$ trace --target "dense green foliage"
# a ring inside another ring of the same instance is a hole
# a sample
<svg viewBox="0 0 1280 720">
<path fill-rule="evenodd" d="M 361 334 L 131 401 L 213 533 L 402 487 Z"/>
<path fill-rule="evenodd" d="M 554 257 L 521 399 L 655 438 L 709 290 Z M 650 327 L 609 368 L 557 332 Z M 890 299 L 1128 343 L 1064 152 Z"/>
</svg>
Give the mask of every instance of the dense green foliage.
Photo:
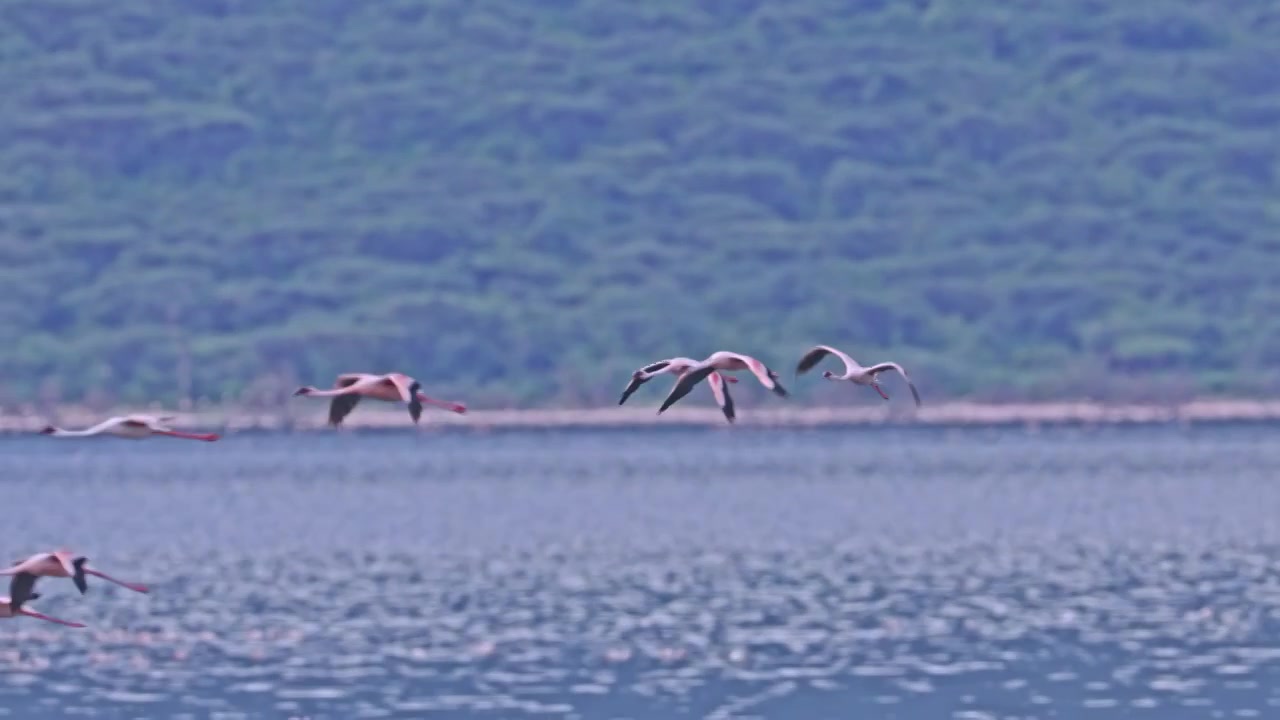
<svg viewBox="0 0 1280 720">
<path fill-rule="evenodd" d="M 1273 392 L 1280 388 L 1280 163 L 1280 11 L 1271 3 L 1236 0 L 1022 3 L 987 0 L 540 0 L 536 2 L 289 0 L 8 0 L 0 5 L 0 261 L 4 390 L 10 398 L 77 398 L 105 389 L 121 400 L 269 398 L 299 381 L 327 384 L 338 371 L 400 369 L 423 378 L 429 391 L 486 403 L 609 403 L 634 367 L 653 358 L 734 349 L 759 355 L 786 373 L 809 342 L 840 343 L 866 362 L 892 357 L 913 368 L 927 400 L 947 395 L 1068 395 L 1127 386 L 1130 392 Z"/>
</svg>

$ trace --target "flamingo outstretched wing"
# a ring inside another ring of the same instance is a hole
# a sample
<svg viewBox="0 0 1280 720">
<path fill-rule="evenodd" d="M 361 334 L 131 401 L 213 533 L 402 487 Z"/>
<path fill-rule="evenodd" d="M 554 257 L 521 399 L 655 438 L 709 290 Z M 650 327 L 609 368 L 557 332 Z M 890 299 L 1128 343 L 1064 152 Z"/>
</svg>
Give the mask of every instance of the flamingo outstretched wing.
<svg viewBox="0 0 1280 720">
<path fill-rule="evenodd" d="M 736 415 L 734 403 L 724 376 L 717 372 L 713 372 L 707 378 L 712 390 L 713 395 L 717 403 L 728 422 L 734 422 Z"/>
<path fill-rule="evenodd" d="M 917 407 L 921 406 L 921 399 L 916 387 L 911 379 L 903 368 L 895 362 L 883 362 L 868 368 L 868 372 L 874 375 L 891 370 L 897 372 L 904 380 L 907 384 L 912 394 Z"/>
<path fill-rule="evenodd" d="M 859 369 L 860 365 L 845 353 L 833 347 L 825 345 L 816 345 L 808 350 L 802 357 L 797 365 L 796 370 L 797 375 L 807 372 L 817 365 L 821 360 L 829 354 L 838 358 L 844 363 L 846 375 Z"/>
</svg>

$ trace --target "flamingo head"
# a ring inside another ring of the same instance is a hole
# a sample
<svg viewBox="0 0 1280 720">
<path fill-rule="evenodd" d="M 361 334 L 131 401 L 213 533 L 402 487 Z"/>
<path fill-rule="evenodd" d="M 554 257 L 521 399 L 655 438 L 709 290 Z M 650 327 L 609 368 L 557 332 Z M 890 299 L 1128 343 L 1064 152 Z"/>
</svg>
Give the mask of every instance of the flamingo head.
<svg viewBox="0 0 1280 720">
<path fill-rule="evenodd" d="M 47 425 L 39 431 L 39 434 L 48 435 L 52 435 L 56 433 L 57 430 L 58 429 L 51 425 Z"/>
<path fill-rule="evenodd" d="M 303 396 L 308 395 L 315 391 L 315 388 L 310 386 L 304 386 L 297 389 L 293 394 L 295 396 Z"/>
<path fill-rule="evenodd" d="M 827 370 L 823 372 L 822 377 L 826 379 L 833 379 L 835 376 L 832 371 Z"/>
</svg>

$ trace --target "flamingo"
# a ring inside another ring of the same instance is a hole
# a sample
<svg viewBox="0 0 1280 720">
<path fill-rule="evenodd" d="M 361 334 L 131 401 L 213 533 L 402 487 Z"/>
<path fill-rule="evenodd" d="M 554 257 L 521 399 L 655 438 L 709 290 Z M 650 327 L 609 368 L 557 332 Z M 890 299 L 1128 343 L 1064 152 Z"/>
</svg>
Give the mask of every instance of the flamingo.
<svg viewBox="0 0 1280 720">
<path fill-rule="evenodd" d="M 81 430 L 66 430 L 50 425 L 43 428 L 39 433 L 56 437 L 86 437 L 107 435 L 131 439 L 141 439 L 156 435 L 211 442 L 219 439 L 219 435 L 212 433 L 192 433 L 179 431 L 168 427 L 166 423 L 174 419 L 173 416 L 155 416 L 136 414 L 109 418 L 89 428 Z"/>
<path fill-rule="evenodd" d="M 380 375 L 361 373 L 346 373 L 338 376 L 332 389 L 322 390 L 309 386 L 304 386 L 295 391 L 294 396 L 332 397 L 329 414 L 329 423 L 336 428 L 355 407 L 362 397 L 389 402 L 407 402 L 410 415 L 415 423 L 419 421 L 424 403 L 433 405 L 460 414 L 467 413 L 466 405 L 431 398 L 420 392 L 421 384 L 416 380 L 399 372 Z"/>
<path fill-rule="evenodd" d="M 695 385 L 717 371 L 730 371 L 749 370 L 763 386 L 781 397 L 787 397 L 788 393 L 778 381 L 779 374 L 754 357 L 727 351 L 718 351 L 688 369 L 681 375 L 658 411 L 659 415 L 689 393 Z"/>
<path fill-rule="evenodd" d="M 890 370 L 896 371 L 909 386 L 917 407 L 921 406 L 921 400 L 916 387 L 904 369 L 894 362 L 886 362 L 867 367 L 863 367 L 844 352 L 826 345 L 817 345 L 807 351 L 800 360 L 796 369 L 797 376 L 811 369 L 828 354 L 838 357 L 845 364 L 845 373 L 839 376 L 830 371 L 823 371 L 823 377 L 830 380 L 854 382 L 854 384 L 873 387 L 885 400 L 890 399 L 879 386 L 877 378 L 878 374 Z"/>
<path fill-rule="evenodd" d="M 13 577 L 10 584 L 10 596 L 18 608 L 28 599 L 35 596 L 32 591 L 38 578 L 43 577 L 71 578 L 73 582 L 82 595 L 88 590 L 86 576 L 91 575 L 108 581 L 139 593 L 148 593 L 149 589 L 144 585 L 119 580 L 88 566 L 86 557 L 62 549 L 53 552 L 37 553 L 0 572 L 0 576 L 8 575 Z"/>
<path fill-rule="evenodd" d="M 679 378 L 690 368 L 697 365 L 697 361 L 689 358 L 675 357 L 653 363 L 633 372 L 631 380 L 624 390 L 618 404 L 622 405 L 640 386 L 657 376 L 666 373 L 673 373 Z M 708 378 L 715 400 L 725 416 L 726 420 L 732 423 L 736 417 L 734 403 L 725 383 L 738 383 L 737 378 L 712 371 Z"/>
<path fill-rule="evenodd" d="M 0 618 L 13 618 L 21 616 L 30 617 L 75 628 L 86 628 L 84 624 L 57 619 L 23 607 L 21 602 L 14 602 L 8 597 L 0 597 Z M 32 593 L 25 599 L 34 600 L 41 596 L 37 593 Z"/>
</svg>

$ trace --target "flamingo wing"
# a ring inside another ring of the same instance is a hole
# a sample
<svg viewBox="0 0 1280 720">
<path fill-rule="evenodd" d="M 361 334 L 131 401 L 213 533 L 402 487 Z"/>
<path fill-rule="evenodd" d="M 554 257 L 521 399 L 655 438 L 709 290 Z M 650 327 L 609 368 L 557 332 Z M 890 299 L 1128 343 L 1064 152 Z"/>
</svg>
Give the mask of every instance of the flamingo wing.
<svg viewBox="0 0 1280 720">
<path fill-rule="evenodd" d="M 348 394 L 337 395 L 333 397 L 330 403 L 328 420 L 329 424 L 335 427 L 339 426 L 345 418 L 350 414 L 360 401 L 361 395 L 353 393 L 346 393 Z"/>
<path fill-rule="evenodd" d="M 37 596 L 33 592 L 38 576 L 28 572 L 19 572 L 13 576 L 9 588 L 11 609 L 16 611 L 27 601 Z"/>
<path fill-rule="evenodd" d="M 388 383 L 397 390 L 403 402 L 410 403 L 414 400 L 414 389 L 415 381 L 411 378 L 405 375 L 398 373 L 393 373 L 385 376 L 384 381 Z"/>
<path fill-rule="evenodd" d="M 78 434 L 89 435 L 99 434 L 110 431 L 114 427 L 127 424 L 131 418 L 129 417 L 113 417 L 102 421 L 91 427 L 79 432 Z"/>
<path fill-rule="evenodd" d="M 347 373 L 337 376 L 334 385 L 335 388 L 346 388 L 375 376 L 363 373 Z"/>
<path fill-rule="evenodd" d="M 650 380 L 654 374 L 665 371 L 670 367 L 672 360 L 661 360 L 645 366 L 633 373 L 631 379 L 628 384 L 624 389 L 618 403 L 620 405 L 624 404 L 637 389 Z"/>
<path fill-rule="evenodd" d="M 128 415 L 112 419 L 119 421 L 123 424 L 141 423 L 149 425 L 158 424 L 167 421 L 173 420 L 175 416 L 160 416 L 138 413 L 133 413 Z"/>
<path fill-rule="evenodd" d="M 671 364 L 671 360 L 662 360 L 648 365 L 641 369 L 642 373 L 651 374 L 663 370 Z"/>
<path fill-rule="evenodd" d="M 60 551 L 53 553 L 53 556 L 67 573 L 71 576 L 75 575 L 76 571 L 71 554 L 67 552 Z"/>
<path fill-rule="evenodd" d="M 408 404 L 408 410 L 412 420 L 415 424 L 419 422 L 423 409 L 423 399 L 420 393 L 420 383 L 413 381 L 407 391 L 409 397 Z"/>
<path fill-rule="evenodd" d="M 696 385 L 716 370 L 710 364 L 700 364 L 681 375 L 657 412 L 660 414 L 688 394 Z"/>
<path fill-rule="evenodd" d="M 837 357 L 844 363 L 847 374 L 859 368 L 859 364 L 848 355 L 833 347 L 824 345 L 817 345 L 808 350 L 801 358 L 796 368 L 796 374 L 802 374 L 810 370 L 829 354 Z"/>
<path fill-rule="evenodd" d="M 626 387 L 625 387 L 619 400 L 618 405 L 624 404 L 627 400 L 635 391 L 650 379 L 644 376 L 633 376 Z"/>
<path fill-rule="evenodd" d="M 734 422 L 736 416 L 734 403 L 730 393 L 724 376 L 717 372 L 713 372 L 707 378 L 712 390 L 713 395 L 718 405 L 721 409 L 727 421 L 731 423 Z"/>
<path fill-rule="evenodd" d="M 745 364 L 749 370 L 763 386 L 781 397 L 785 397 L 789 394 L 776 379 L 777 373 L 768 368 L 763 362 L 753 357 L 736 353 L 729 353 L 729 355 L 736 358 Z"/>
<path fill-rule="evenodd" d="M 892 362 L 884 362 L 868 368 L 868 372 L 874 375 L 891 370 L 897 372 L 907 384 L 912 394 L 917 407 L 921 406 L 921 400 L 919 394 L 915 385 L 904 369 L 896 363 Z"/>
</svg>

